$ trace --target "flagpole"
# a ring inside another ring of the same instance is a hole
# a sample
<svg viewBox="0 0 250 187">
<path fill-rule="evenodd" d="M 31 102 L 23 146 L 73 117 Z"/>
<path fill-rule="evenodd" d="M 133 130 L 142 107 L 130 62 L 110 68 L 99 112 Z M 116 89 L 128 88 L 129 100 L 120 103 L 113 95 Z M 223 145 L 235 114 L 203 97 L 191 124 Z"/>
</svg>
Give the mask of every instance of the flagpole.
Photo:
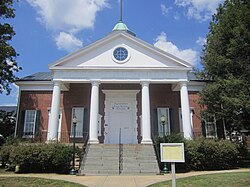
<svg viewBox="0 0 250 187">
<path fill-rule="evenodd" d="M 120 0 L 120 22 L 122 22 L 122 0 Z"/>
</svg>

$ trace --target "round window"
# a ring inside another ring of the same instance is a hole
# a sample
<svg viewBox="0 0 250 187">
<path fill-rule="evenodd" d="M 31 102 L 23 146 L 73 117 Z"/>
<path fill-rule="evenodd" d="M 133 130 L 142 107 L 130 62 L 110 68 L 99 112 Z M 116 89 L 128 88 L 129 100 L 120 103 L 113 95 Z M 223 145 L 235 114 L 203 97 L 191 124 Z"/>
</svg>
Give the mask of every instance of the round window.
<svg viewBox="0 0 250 187">
<path fill-rule="evenodd" d="M 128 57 L 128 53 L 127 49 L 126 49 L 123 47 L 119 47 L 114 50 L 113 55 L 114 59 L 120 62 L 124 62 Z"/>
</svg>

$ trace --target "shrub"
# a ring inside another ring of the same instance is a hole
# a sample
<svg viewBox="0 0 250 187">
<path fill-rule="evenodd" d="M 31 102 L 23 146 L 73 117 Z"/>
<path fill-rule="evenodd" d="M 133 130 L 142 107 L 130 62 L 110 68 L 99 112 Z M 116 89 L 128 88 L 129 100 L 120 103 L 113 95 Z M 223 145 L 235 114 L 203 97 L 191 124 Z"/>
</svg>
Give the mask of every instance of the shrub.
<svg viewBox="0 0 250 187">
<path fill-rule="evenodd" d="M 228 169 L 232 168 L 236 166 L 238 162 L 239 151 L 239 145 L 228 140 L 217 140 L 201 138 L 193 140 L 186 140 L 179 135 L 174 134 L 172 135 L 166 136 L 166 143 L 184 143 L 185 151 L 185 163 L 176 163 L 176 171 L 201 170 L 213 170 Z M 156 140 L 158 154 L 160 154 L 160 145 L 163 141 L 163 137 L 158 137 Z M 162 164 L 160 164 L 160 168 L 162 168 Z"/>
<path fill-rule="evenodd" d="M 186 142 L 185 146 L 186 152 L 185 150 L 187 166 L 191 168 L 189 169 L 200 170 L 212 170 L 229 169 L 235 167 L 237 163 L 237 158 L 239 153 L 237 144 L 234 143 L 227 140 L 214 140 L 202 138 L 201 139 L 191 140 Z"/>
<path fill-rule="evenodd" d="M 21 172 L 43 172 L 50 173 L 48 172 L 63 173 L 67 173 L 71 170 L 72 151 L 72 147 L 61 144 L 56 143 L 54 144 L 19 144 L 18 146 L 8 145 L 4 147 L 1 151 L 1 157 L 5 157 L 4 161 L 8 163 L 11 170 L 14 170 L 15 166 L 19 166 Z"/>
</svg>

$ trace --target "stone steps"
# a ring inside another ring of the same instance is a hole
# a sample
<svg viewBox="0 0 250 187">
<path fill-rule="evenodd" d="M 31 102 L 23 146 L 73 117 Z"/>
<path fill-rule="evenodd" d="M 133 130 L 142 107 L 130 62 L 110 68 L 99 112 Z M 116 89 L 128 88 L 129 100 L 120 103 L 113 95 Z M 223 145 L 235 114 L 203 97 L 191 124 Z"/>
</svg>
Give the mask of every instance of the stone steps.
<svg viewBox="0 0 250 187">
<path fill-rule="evenodd" d="M 159 172 L 158 165 L 153 147 L 153 145 L 143 145 L 139 144 L 133 145 L 127 145 L 123 144 L 121 147 L 121 151 L 122 155 L 120 165 L 121 169 L 119 174 L 119 145 L 99 144 L 95 145 L 90 145 L 85 161 L 81 164 L 81 168 L 80 173 L 87 175 L 106 175 L 113 174 L 111 175 L 128 174 L 155 174 Z"/>
</svg>

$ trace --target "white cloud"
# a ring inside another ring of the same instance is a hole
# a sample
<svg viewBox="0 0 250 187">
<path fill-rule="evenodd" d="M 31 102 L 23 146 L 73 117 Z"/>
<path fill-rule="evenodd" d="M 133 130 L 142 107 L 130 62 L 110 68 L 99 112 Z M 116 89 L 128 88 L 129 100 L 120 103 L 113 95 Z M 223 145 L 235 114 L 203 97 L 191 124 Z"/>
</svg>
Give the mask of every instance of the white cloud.
<svg viewBox="0 0 250 187">
<path fill-rule="evenodd" d="M 171 7 L 167 7 L 166 5 L 162 4 L 160 6 L 162 14 L 162 15 L 166 15 L 164 16 L 168 15 L 169 11 L 173 8 Z"/>
<path fill-rule="evenodd" d="M 68 33 L 62 32 L 60 32 L 58 36 L 55 38 L 57 47 L 59 48 L 57 49 L 64 50 L 70 52 L 72 52 L 82 47 L 83 43 L 73 35 Z"/>
<path fill-rule="evenodd" d="M 180 49 L 175 45 L 171 42 L 167 41 L 167 38 L 166 33 L 162 32 L 156 39 L 154 45 L 154 46 L 159 48 L 167 52 L 184 60 L 188 62 L 193 65 L 195 65 L 197 62 L 198 56 L 198 52 L 195 51 L 191 49 L 186 49 L 182 50 Z"/>
<path fill-rule="evenodd" d="M 77 40 L 74 35 L 78 32 L 84 29 L 93 29 L 97 13 L 103 9 L 109 6 L 107 0 L 26 0 L 30 5 L 34 7 L 38 14 L 38 19 L 41 23 L 45 25 L 47 29 L 54 32 L 55 37 L 54 39 L 56 40 L 61 37 L 60 32 L 70 33 L 73 38 Z M 62 47 L 58 49 L 63 49 Z"/>
<path fill-rule="evenodd" d="M 207 41 L 206 38 L 200 37 L 198 37 L 198 39 L 196 41 L 197 44 L 201 46 L 202 46 L 207 43 L 205 42 Z"/>
<path fill-rule="evenodd" d="M 192 18 L 196 19 L 200 21 L 205 21 L 209 20 L 214 13 L 216 13 L 216 10 L 218 6 L 223 0 L 175 0 L 175 4 L 182 7 L 187 8 L 187 13 L 188 18 Z"/>
</svg>

